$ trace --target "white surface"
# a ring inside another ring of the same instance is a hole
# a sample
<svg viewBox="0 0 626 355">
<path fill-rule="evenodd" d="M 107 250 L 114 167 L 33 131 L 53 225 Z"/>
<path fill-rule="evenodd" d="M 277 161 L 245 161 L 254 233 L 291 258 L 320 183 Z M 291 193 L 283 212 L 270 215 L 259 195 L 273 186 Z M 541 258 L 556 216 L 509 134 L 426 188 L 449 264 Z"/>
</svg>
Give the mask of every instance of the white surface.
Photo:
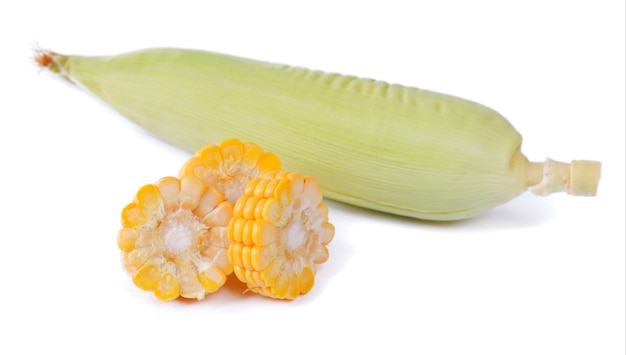
<svg viewBox="0 0 626 355">
<path fill-rule="evenodd" d="M 291 353 L 298 354 L 339 352 L 401 354 L 624 354 L 625 333 L 624 64 L 624 3 L 620 1 L 410 1 L 355 2 L 223 1 L 197 7 L 200 2 L 116 1 L 57 1 L 3 2 L 0 9 L 2 78 L 0 85 L 1 222 L 0 354 L 87 354 Z M 141 185 L 175 173 L 188 155 L 145 133 L 87 94 L 41 73 L 28 60 L 32 42 L 63 53 L 112 54 L 146 47 L 171 46 L 206 49 L 260 59 L 368 77 L 450 93 L 484 103 L 502 112 L 525 137 L 523 150 L 532 160 L 596 159 L 604 162 L 599 194 L 594 199 L 558 195 L 542 198 L 527 194 L 478 218 L 459 223 L 435 224 L 384 215 L 330 202 L 331 221 L 337 226 L 329 261 L 319 270 L 313 292 L 292 302 L 275 301 L 247 292 L 234 282 L 202 302 L 158 302 L 151 294 L 136 289 L 121 268 L 115 240 L 121 210 Z"/>
</svg>

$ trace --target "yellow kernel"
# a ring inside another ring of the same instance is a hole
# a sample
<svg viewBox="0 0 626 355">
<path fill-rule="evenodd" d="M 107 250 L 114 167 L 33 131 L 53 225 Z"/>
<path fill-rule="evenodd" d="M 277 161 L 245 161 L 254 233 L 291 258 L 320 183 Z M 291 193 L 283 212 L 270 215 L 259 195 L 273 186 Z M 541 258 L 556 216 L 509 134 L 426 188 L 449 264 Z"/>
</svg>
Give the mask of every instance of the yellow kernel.
<svg viewBox="0 0 626 355">
<path fill-rule="evenodd" d="M 243 157 L 244 151 L 244 147 L 241 141 L 237 139 L 226 139 L 220 143 L 221 155 L 223 161 L 232 163 L 233 162 L 237 162 Z"/>
<path fill-rule="evenodd" d="M 237 265 L 234 265 L 233 270 L 236 277 L 242 282 L 246 282 L 245 275 L 245 270 L 241 267 Z"/>
<path fill-rule="evenodd" d="M 252 236 L 253 228 L 254 221 L 250 220 L 245 220 L 242 231 L 242 241 L 244 245 L 251 245 L 253 244 L 252 240 Z"/>
<path fill-rule="evenodd" d="M 243 245 L 239 243 L 235 243 L 230 245 L 229 252 L 229 260 L 230 258 L 232 264 L 239 266 L 243 266 L 242 253 Z"/>
<path fill-rule="evenodd" d="M 178 266 L 178 279 L 180 287 L 180 294 L 182 297 L 189 298 L 203 299 L 205 295 L 205 291 L 204 288 L 200 282 L 197 274 L 196 269 L 191 263 L 187 263 L 181 262 Z"/>
<path fill-rule="evenodd" d="M 300 282 L 298 274 L 293 273 L 288 277 L 289 281 L 289 285 L 287 293 L 284 297 L 284 298 L 289 299 L 295 299 L 300 293 Z"/>
<path fill-rule="evenodd" d="M 123 251 L 128 252 L 135 248 L 136 242 L 139 236 L 139 234 L 136 229 L 130 228 L 121 228 L 118 233 L 117 244 L 118 242 L 118 248 Z"/>
<path fill-rule="evenodd" d="M 256 144 L 248 142 L 243 144 L 244 150 L 242 160 L 246 165 L 256 165 L 263 152 L 262 148 Z"/>
<path fill-rule="evenodd" d="M 332 224 L 328 222 L 323 222 L 321 231 L 319 235 L 320 243 L 325 244 L 323 245 L 329 244 L 332 240 L 335 233 L 335 229 L 333 225 Z"/>
<path fill-rule="evenodd" d="M 149 184 L 140 188 L 136 195 L 137 204 L 143 208 L 147 211 L 156 211 L 160 209 L 161 205 L 161 197 L 158 189 L 155 185 Z"/>
<path fill-rule="evenodd" d="M 311 205 L 315 206 L 322 202 L 323 195 L 315 179 L 311 177 L 307 176 L 304 180 L 304 185 L 303 190 L 304 196 L 306 196 L 309 201 Z"/>
<path fill-rule="evenodd" d="M 257 202 L 258 204 L 259 198 L 254 196 L 249 196 L 246 201 L 242 211 L 243 213 L 243 217 L 247 219 L 251 219 L 254 218 L 254 213 Z"/>
<path fill-rule="evenodd" d="M 272 171 L 279 170 L 281 165 L 279 160 L 277 156 L 272 153 L 266 152 L 259 158 L 258 165 L 260 172 L 268 171 Z"/>
<path fill-rule="evenodd" d="M 261 179 L 257 178 L 252 178 L 252 179 L 248 181 L 244 188 L 242 197 L 245 196 L 249 196 L 254 195 L 254 191 Z"/>
<path fill-rule="evenodd" d="M 252 244 L 259 246 L 265 246 L 273 242 L 277 233 L 275 227 L 271 224 L 263 220 L 255 220 L 252 227 Z"/>
<path fill-rule="evenodd" d="M 201 271 L 198 275 L 200 282 L 207 293 L 216 292 L 226 281 L 226 275 L 221 271 L 217 268 L 212 267 L 205 270 Z"/>
<path fill-rule="evenodd" d="M 278 260 L 274 260 L 269 263 L 269 265 L 260 273 L 262 278 L 267 286 L 273 286 L 277 281 L 278 276 L 281 274 L 282 262 Z"/>
<path fill-rule="evenodd" d="M 241 254 L 241 258 L 243 267 L 248 270 L 252 270 L 253 268 L 251 258 L 251 246 L 247 245 L 242 246 Z"/>
<path fill-rule="evenodd" d="M 204 166 L 199 156 L 196 155 L 185 162 L 181 168 L 179 172 L 179 178 L 186 176 L 195 176 L 204 181 L 208 183 L 213 181 L 210 181 L 210 169 Z"/>
<path fill-rule="evenodd" d="M 272 288 L 273 293 L 274 293 L 276 298 L 284 298 L 287 294 L 289 290 L 289 279 L 290 279 L 288 275 L 284 273 L 280 273 L 276 279 L 275 284 Z"/>
<path fill-rule="evenodd" d="M 190 210 L 194 210 L 198 205 L 202 194 L 205 188 L 204 183 L 196 177 L 191 176 L 187 176 L 181 179 L 180 207 Z"/>
<path fill-rule="evenodd" d="M 262 218 L 269 223 L 274 224 L 278 224 L 281 220 L 283 209 L 280 203 L 277 199 L 273 198 L 272 199 L 268 199 L 264 205 L 262 213 Z"/>
<path fill-rule="evenodd" d="M 291 185 L 289 181 L 290 180 L 281 180 L 277 186 L 276 187 L 274 193 L 274 195 L 279 202 L 283 205 L 288 205 L 291 200 L 292 200 L 291 193 Z"/>
<path fill-rule="evenodd" d="M 155 185 L 156 185 L 163 200 L 165 208 L 169 211 L 173 211 L 178 208 L 180 188 L 180 182 L 177 178 L 171 177 L 165 177 L 158 180 Z"/>
<path fill-rule="evenodd" d="M 203 165 L 210 169 L 217 169 L 221 166 L 223 161 L 220 148 L 217 146 L 208 146 L 202 149 L 201 149 L 199 153 L 201 161 L 202 161 Z"/>
<path fill-rule="evenodd" d="M 215 207 L 224 200 L 224 199 L 221 193 L 213 187 L 207 187 L 202 194 L 198 202 L 198 206 L 193 211 L 196 216 L 200 219 L 202 219 L 215 209 Z"/>
<path fill-rule="evenodd" d="M 268 184 L 271 180 L 269 179 L 260 179 L 255 185 L 253 190 L 250 194 L 258 197 L 261 198 L 265 197 L 264 192 Z"/>
<path fill-rule="evenodd" d="M 255 271 L 251 271 L 251 276 L 254 283 L 260 287 L 266 287 L 266 286 L 262 278 L 261 277 L 259 272 Z"/>
<path fill-rule="evenodd" d="M 300 286 L 300 292 L 304 293 L 308 293 L 312 288 L 314 284 L 314 272 L 310 267 L 306 267 L 304 268 L 303 268 L 300 274 L 300 280 L 299 278 Z"/>
<path fill-rule="evenodd" d="M 140 248 L 138 249 L 134 249 L 127 253 L 123 253 L 123 257 L 122 259 L 124 268 L 132 274 L 136 273 L 140 268 L 146 264 L 148 260 L 152 258 L 155 254 L 151 248 Z"/>
<path fill-rule="evenodd" d="M 160 277 L 160 273 L 158 267 L 153 264 L 147 264 L 142 267 L 139 270 L 133 277 L 133 281 L 138 288 L 148 291 L 152 291 L 155 287 Z"/>
<path fill-rule="evenodd" d="M 249 287 L 252 286 L 253 288 L 258 286 L 260 286 L 255 284 L 254 278 L 252 275 L 250 270 L 243 268 L 243 274 L 244 278 L 243 282 L 247 283 Z"/>
<path fill-rule="evenodd" d="M 228 237 L 228 232 L 229 234 L 228 228 L 210 228 L 207 232 L 207 239 L 208 243 L 214 246 L 223 248 L 227 248 L 230 244 Z M 230 228 L 230 223 L 229 226 Z"/>
<path fill-rule="evenodd" d="M 276 190 L 276 186 L 280 183 L 280 180 L 278 179 L 271 178 L 265 189 L 263 196 L 266 198 L 274 197 L 274 191 Z"/>
<path fill-rule="evenodd" d="M 142 208 L 141 208 L 135 203 L 129 203 L 122 211 L 122 226 L 131 228 L 143 225 L 147 222 L 147 218 L 145 213 Z"/>
<path fill-rule="evenodd" d="M 154 294 L 158 299 L 166 301 L 176 299 L 180 295 L 179 290 L 179 285 L 177 280 L 175 276 L 168 272 L 166 272 L 161 275 L 154 289 Z"/>
<path fill-rule="evenodd" d="M 267 201 L 267 199 L 260 199 L 255 206 L 253 219 L 257 220 L 263 218 L 262 213 L 265 205 Z"/>
<path fill-rule="evenodd" d="M 286 178 L 290 181 L 291 189 L 291 195 L 293 196 L 297 196 L 302 194 L 304 190 L 304 187 L 305 181 L 302 175 L 295 173 L 289 173 Z"/>
<path fill-rule="evenodd" d="M 227 226 L 232 217 L 233 213 L 233 208 L 231 203 L 227 201 L 224 201 L 219 204 L 202 219 L 203 223 L 207 225 L 218 226 Z"/>
<path fill-rule="evenodd" d="M 273 256 L 270 248 L 264 248 L 255 246 L 251 248 L 250 258 L 252 266 L 254 270 L 259 271 L 263 271 L 269 264 L 273 260 Z"/>
<path fill-rule="evenodd" d="M 314 253 L 311 257 L 313 263 L 318 264 L 319 264 L 323 263 L 327 261 L 329 257 L 329 253 L 327 247 L 324 245 L 318 245 L 315 249 Z"/>
<path fill-rule="evenodd" d="M 241 218 L 232 218 L 229 223 L 228 236 L 231 243 L 236 242 L 241 243 L 243 240 L 243 233 L 244 225 L 246 224 L 246 220 Z"/>
</svg>

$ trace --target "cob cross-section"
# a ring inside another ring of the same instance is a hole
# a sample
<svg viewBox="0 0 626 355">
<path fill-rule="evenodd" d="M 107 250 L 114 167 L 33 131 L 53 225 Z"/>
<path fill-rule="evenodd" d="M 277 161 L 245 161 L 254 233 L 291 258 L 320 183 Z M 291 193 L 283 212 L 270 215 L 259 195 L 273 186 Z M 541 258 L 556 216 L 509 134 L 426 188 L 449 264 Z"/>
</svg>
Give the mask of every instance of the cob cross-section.
<svg viewBox="0 0 626 355">
<path fill-rule="evenodd" d="M 173 177 L 165 177 L 153 184 L 146 185 L 139 189 L 133 201 L 122 210 L 122 227 L 118 234 L 118 246 L 122 253 L 123 266 L 131 275 L 136 286 L 144 290 L 153 292 L 158 299 L 171 300 L 179 297 L 203 299 L 207 293 L 215 292 L 225 283 L 227 275 L 233 272 L 232 264 L 228 260 L 228 247 L 227 226 L 232 217 L 232 204 L 225 200 L 222 194 L 214 188 L 205 186 L 203 182 L 194 177 L 185 177 L 180 180 Z"/>
<path fill-rule="evenodd" d="M 269 152 L 264 152 L 262 148 L 256 144 L 249 142 L 243 143 L 237 139 L 227 139 L 216 145 L 207 145 L 197 150 L 193 156 L 185 162 L 179 173 L 179 177 L 196 176 L 209 186 L 215 186 L 225 197 L 228 201 L 234 205 L 243 192 L 245 186 L 252 179 L 258 177 L 265 172 L 276 171 L 280 170 L 280 161 L 277 156 Z"/>
</svg>

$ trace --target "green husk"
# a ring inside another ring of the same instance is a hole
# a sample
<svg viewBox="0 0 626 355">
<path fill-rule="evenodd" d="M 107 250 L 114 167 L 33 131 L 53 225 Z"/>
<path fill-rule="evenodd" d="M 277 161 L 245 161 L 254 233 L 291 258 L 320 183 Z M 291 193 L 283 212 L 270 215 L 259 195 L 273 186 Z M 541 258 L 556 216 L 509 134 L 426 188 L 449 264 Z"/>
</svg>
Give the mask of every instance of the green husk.
<svg viewBox="0 0 626 355">
<path fill-rule="evenodd" d="M 214 144 L 231 137 L 256 143 L 279 156 L 284 168 L 314 176 L 328 198 L 384 212 L 430 220 L 453 220 L 471 217 L 512 199 L 534 185 L 534 192 L 543 195 L 561 190 L 580 195 L 595 195 L 600 175 L 600 163 L 583 161 L 574 172 L 567 169 L 554 169 L 550 159 L 545 163 L 530 163 L 520 151 L 522 137 L 508 121 L 494 110 L 474 102 L 448 95 L 379 81 L 263 62 L 203 51 L 175 49 L 148 49 L 115 56 L 100 57 L 68 56 L 45 52 L 47 67 L 52 71 L 92 92 L 126 117 L 165 140 L 192 152 L 209 143 Z"/>
</svg>

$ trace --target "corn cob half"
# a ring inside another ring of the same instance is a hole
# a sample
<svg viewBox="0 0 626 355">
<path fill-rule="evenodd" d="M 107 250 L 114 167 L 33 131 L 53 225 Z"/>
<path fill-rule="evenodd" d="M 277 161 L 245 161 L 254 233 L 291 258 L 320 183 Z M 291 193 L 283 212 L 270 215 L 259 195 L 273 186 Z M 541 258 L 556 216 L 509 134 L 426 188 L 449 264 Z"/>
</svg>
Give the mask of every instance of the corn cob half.
<svg viewBox="0 0 626 355">
<path fill-rule="evenodd" d="M 315 179 L 301 174 L 282 171 L 267 173 L 260 177 L 252 180 L 247 184 L 243 196 L 239 198 L 234 207 L 233 216 L 229 224 L 228 234 L 230 243 L 228 256 L 238 279 L 245 283 L 251 291 L 273 298 L 286 299 L 293 299 L 310 291 L 313 286 L 317 265 L 325 262 L 328 258 L 327 244 L 334 238 L 334 226 L 328 222 L 328 210 Z"/>
<path fill-rule="evenodd" d="M 591 196 L 596 194 L 600 173 L 600 162 L 580 160 L 568 164 L 547 160 L 541 163 L 530 162 L 521 152 L 522 137 L 507 120 L 495 111 L 477 103 L 449 95 L 367 79 L 263 62 L 203 51 L 175 49 L 148 49 L 115 56 L 91 57 L 61 55 L 45 51 L 38 52 L 36 60 L 40 65 L 89 90 L 134 122 L 168 141 L 192 152 L 205 145 L 233 137 L 255 142 L 279 156 L 284 169 L 315 177 L 327 197 L 348 203 L 385 212 L 431 220 L 453 220 L 471 217 L 512 199 L 528 189 L 540 195 L 563 191 L 573 195 Z"/>
</svg>

